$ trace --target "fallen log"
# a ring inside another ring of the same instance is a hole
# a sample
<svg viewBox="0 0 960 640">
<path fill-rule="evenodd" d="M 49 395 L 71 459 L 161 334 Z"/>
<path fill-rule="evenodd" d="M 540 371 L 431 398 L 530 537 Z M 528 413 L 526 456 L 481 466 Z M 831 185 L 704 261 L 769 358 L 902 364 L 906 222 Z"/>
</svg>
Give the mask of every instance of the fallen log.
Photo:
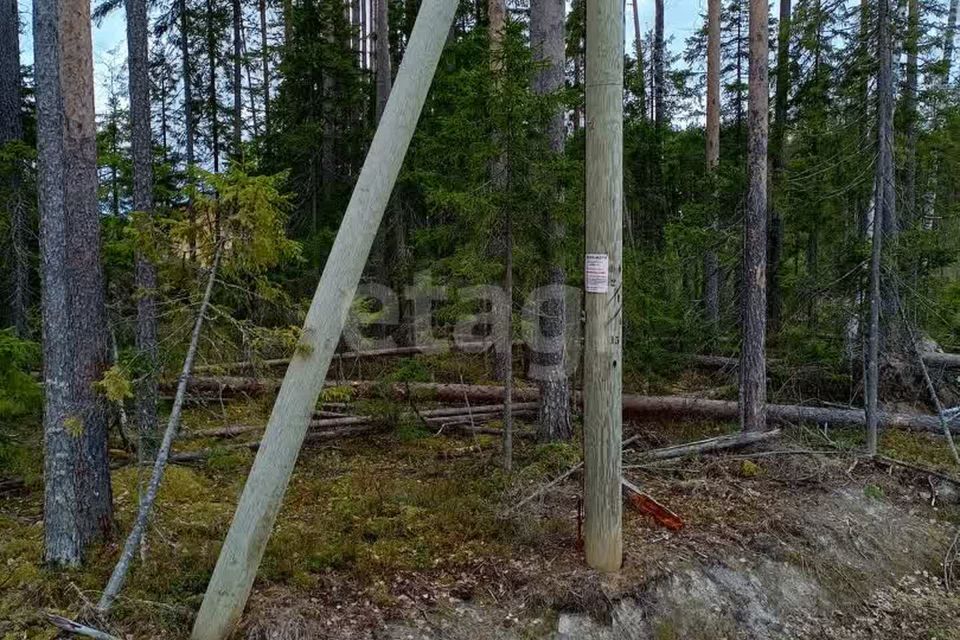
<svg viewBox="0 0 960 640">
<path fill-rule="evenodd" d="M 736 420 L 739 416 L 738 402 L 667 396 L 646 396 L 624 395 L 623 400 L 624 416 L 641 417 L 666 417 L 676 419 L 695 419 Z M 795 405 L 768 404 L 766 408 L 768 423 L 805 423 L 828 424 L 836 426 L 865 426 L 864 410 Z M 880 412 L 880 424 L 887 428 L 903 428 L 912 430 L 939 433 L 941 429 L 939 417 L 921 414 L 899 414 Z M 955 419 L 949 428 L 955 433 L 960 433 L 960 426 Z"/>
<path fill-rule="evenodd" d="M 623 395 L 623 416 L 635 418 L 645 418 L 736 420 L 739 416 L 738 402 L 675 396 L 655 396 Z M 386 393 L 399 400 L 412 398 L 440 401 L 461 402 L 465 399 L 474 402 L 491 402 L 503 399 L 503 387 L 492 385 L 474 385 L 450 383 L 399 383 L 385 385 L 372 381 L 347 381 L 341 384 L 328 383 L 329 386 L 348 387 L 355 398 L 378 393 Z M 865 426 L 864 410 L 798 405 L 767 404 L 768 423 L 811 423 L 850 426 Z M 933 415 L 880 412 L 880 425 L 889 428 L 904 428 L 912 430 L 939 433 L 941 429 L 939 418 Z M 531 387 L 514 388 L 513 399 L 522 402 L 533 402 L 539 399 L 538 389 Z M 960 433 L 960 416 L 951 419 L 949 427 L 953 433 Z M 260 380 L 261 388 L 269 387 L 268 383 Z M 201 385 L 209 384 L 203 379 L 199 379 Z M 240 379 L 248 387 L 246 379 Z"/>
<path fill-rule="evenodd" d="M 779 429 L 768 431 L 737 433 L 646 451 L 639 454 L 639 460 L 644 461 L 653 461 L 695 456 L 720 450 L 743 447 L 778 437 L 781 433 Z"/>
<path fill-rule="evenodd" d="M 472 410 L 462 407 L 450 407 L 421 411 L 417 414 L 429 423 L 449 421 L 451 423 L 461 419 L 467 421 L 487 421 L 498 418 L 502 413 L 504 405 L 489 405 Z M 192 439 L 232 437 L 263 430 L 264 425 L 239 425 L 180 433 L 180 439 Z M 375 415 L 346 416 L 341 414 L 337 417 L 317 419 L 310 422 L 310 430 L 318 430 L 368 424 L 379 420 Z M 535 411 L 539 405 L 535 402 L 512 404 L 513 410 L 517 415 L 527 415 Z M 412 412 L 404 412 L 412 416 Z"/>
<path fill-rule="evenodd" d="M 697 366 L 710 369 L 726 369 L 733 370 L 739 368 L 739 359 L 735 357 L 705 354 L 693 354 L 686 357 L 688 361 Z M 926 351 L 921 354 L 923 362 L 931 368 L 960 369 L 960 354 Z M 766 362 L 771 366 L 783 363 L 775 359 L 771 359 Z M 804 369 L 815 367 L 817 365 L 804 365 Z"/>
<path fill-rule="evenodd" d="M 225 437 L 233 437 L 265 429 L 263 425 L 243 425 L 187 432 L 183 434 L 181 439 L 195 439 Z M 369 423 L 375 419 L 371 416 L 354 416 L 316 420 L 311 421 L 310 428 L 315 430 L 321 429 L 360 425 Z"/>
<path fill-rule="evenodd" d="M 444 343 L 440 345 L 430 345 L 412 346 L 342 352 L 333 355 L 331 363 L 413 355 L 425 355 L 445 353 L 449 351 L 463 353 L 484 353 L 495 343 L 488 341 L 476 341 L 461 343 Z M 197 373 L 225 373 L 241 371 L 250 371 L 287 366 L 290 362 L 289 358 L 281 358 L 258 361 L 242 361 L 219 364 L 208 364 L 196 367 Z M 523 344 L 521 340 L 513 345 Z"/>
<path fill-rule="evenodd" d="M 181 464 L 200 461 L 219 453 L 243 450 L 257 451 L 261 444 L 261 440 L 226 446 L 172 454 L 169 459 L 172 462 Z M 337 428 L 315 432 L 308 432 L 303 441 L 307 442 L 320 442 L 372 433 L 380 431 L 380 426 L 359 424 L 351 427 Z"/>
<path fill-rule="evenodd" d="M 960 354 L 933 352 L 923 352 L 922 357 L 924 363 L 931 368 L 956 369 L 960 369 Z"/>
</svg>

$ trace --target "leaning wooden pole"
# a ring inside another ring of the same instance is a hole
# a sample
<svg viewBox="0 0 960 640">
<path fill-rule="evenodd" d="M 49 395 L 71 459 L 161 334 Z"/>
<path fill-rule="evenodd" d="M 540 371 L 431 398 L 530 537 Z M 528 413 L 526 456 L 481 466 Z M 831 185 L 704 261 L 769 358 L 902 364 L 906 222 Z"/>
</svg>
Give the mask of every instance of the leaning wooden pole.
<svg viewBox="0 0 960 640">
<path fill-rule="evenodd" d="M 624 43 L 623 26 L 623 4 L 621 0 L 586 0 L 586 212 L 584 398 L 584 428 L 585 474 L 584 479 L 585 549 L 588 565 L 604 571 L 617 571 L 622 561 L 621 445 L 622 419 L 621 409 L 622 379 L 621 314 L 622 308 L 622 91 Z"/>
<path fill-rule="evenodd" d="M 299 347 L 287 370 L 255 460 L 202 603 L 192 633 L 193 640 L 222 640 L 231 633 L 242 613 L 320 393 L 350 305 L 416 125 L 457 8 L 457 0 L 424 0 L 413 30 L 392 91 L 374 137 L 302 329 Z"/>
</svg>

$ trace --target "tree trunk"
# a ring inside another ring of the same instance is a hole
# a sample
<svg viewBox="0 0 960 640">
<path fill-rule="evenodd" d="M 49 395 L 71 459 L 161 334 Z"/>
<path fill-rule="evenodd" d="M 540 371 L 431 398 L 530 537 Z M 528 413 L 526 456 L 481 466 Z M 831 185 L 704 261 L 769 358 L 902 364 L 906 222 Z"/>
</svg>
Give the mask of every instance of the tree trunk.
<svg viewBox="0 0 960 640">
<path fill-rule="evenodd" d="M 773 171 L 772 182 L 768 186 L 768 206 L 770 210 L 770 225 L 768 243 L 768 277 L 767 284 L 768 314 L 771 332 L 775 332 L 779 329 L 782 313 L 782 294 L 780 284 L 780 271 L 783 246 L 783 227 L 781 214 L 773 197 L 773 189 L 783 178 L 786 161 L 785 156 L 785 140 L 790 77 L 789 66 L 790 62 L 789 53 L 791 34 L 791 0 L 780 0 L 777 46 L 777 62 L 775 108 L 771 161 Z"/>
<path fill-rule="evenodd" d="M 188 11 L 186 0 L 179 0 L 180 21 L 179 19 L 181 59 L 183 82 L 185 149 L 186 161 L 188 169 L 193 166 L 195 160 L 194 143 L 195 139 L 193 111 L 191 58 L 189 42 L 189 36 L 190 32 Z"/>
<path fill-rule="evenodd" d="M 706 117 L 706 169 L 712 181 L 716 180 L 716 170 L 719 164 L 720 114 L 720 17 L 721 11 L 720 0 L 708 0 L 707 94 Z M 719 216 L 716 210 L 716 189 L 713 190 L 710 208 L 710 224 L 711 232 L 708 236 L 708 247 L 704 255 L 704 302 L 707 318 L 712 330 L 716 331 L 719 321 L 720 304 L 719 299 L 719 266 L 716 252 L 712 245 L 716 242 L 719 232 Z"/>
<path fill-rule="evenodd" d="M 539 418 L 539 438 L 545 442 L 572 437 L 569 381 L 567 375 L 565 340 L 567 311 L 564 297 L 555 294 L 544 306 L 540 320 L 540 330 L 552 345 L 561 347 L 559 352 L 538 353 L 535 357 L 545 374 L 538 380 L 542 399 Z M 533 80 L 532 88 L 538 95 L 552 95 L 564 89 L 565 48 L 565 0 L 532 0 L 530 24 L 531 44 L 535 61 L 541 64 Z M 559 289 L 566 284 L 566 275 L 561 260 L 565 230 L 556 212 L 548 212 L 544 222 L 551 235 L 545 247 L 548 267 L 547 284 Z M 551 151 L 558 155 L 563 153 L 565 138 L 563 109 L 558 109 L 551 118 L 547 132 Z M 557 191 L 558 204 L 564 195 Z"/>
<path fill-rule="evenodd" d="M 19 9 L 17 0 L 0 0 L 0 147 L 23 138 L 19 36 Z M 10 178 L 10 197 L 5 204 L 10 222 L 10 242 L 12 257 L 11 305 L 13 325 L 18 336 L 24 338 L 28 335 L 29 283 L 29 253 L 27 248 L 28 226 L 26 203 L 21 193 L 19 176 L 13 174 Z"/>
<path fill-rule="evenodd" d="M 308 311 L 300 338 L 302 347 L 289 366 L 268 423 L 266 433 L 237 506 L 237 510 L 209 584 L 191 635 L 193 640 L 223 640 L 233 630 L 242 613 L 301 446 L 347 316 L 361 274 L 418 119 L 457 7 L 457 0 L 423 0 L 396 83 L 375 134 L 313 300 Z"/>
<path fill-rule="evenodd" d="M 744 431 L 753 431 L 765 428 L 764 406 L 766 401 L 765 341 L 766 325 L 767 160 L 768 126 L 768 6 L 766 0 L 750 0 L 750 54 L 748 108 L 748 165 L 749 181 L 743 245 L 742 320 L 743 342 L 741 353 L 740 382 L 741 426 Z"/>
<path fill-rule="evenodd" d="M 232 155 L 236 158 L 242 159 L 242 125 L 243 121 L 242 106 L 242 84 L 241 75 L 242 53 L 243 49 L 241 37 L 242 8 L 240 0 L 232 0 L 233 42 L 233 146 Z"/>
<path fill-rule="evenodd" d="M 368 54 L 369 33 L 368 12 L 369 0 L 360 0 L 359 10 L 360 12 L 359 24 L 360 36 L 360 50 L 361 70 L 369 69 L 370 62 Z"/>
<path fill-rule="evenodd" d="M 392 74 L 389 41 L 390 26 L 389 21 L 389 5 L 387 0 L 376 0 L 375 33 L 376 79 L 376 94 L 375 121 L 379 122 L 391 91 L 392 81 Z"/>
<path fill-rule="evenodd" d="M 133 173 L 133 210 L 149 217 L 153 215 L 153 171 L 150 92 L 151 86 L 148 53 L 148 17 L 146 0 L 126 0 L 131 146 Z M 139 369 L 143 372 L 136 390 L 136 415 L 140 446 L 138 452 L 142 461 L 152 459 L 156 449 L 157 395 L 158 358 L 157 354 L 156 269 L 147 255 L 137 250 L 135 257 L 135 286 L 137 314 L 136 345 L 138 352 Z"/>
<path fill-rule="evenodd" d="M 21 139 L 23 134 L 21 110 L 21 80 L 19 38 L 19 9 L 17 0 L 0 0 L 0 146 L 12 141 Z"/>
<path fill-rule="evenodd" d="M 219 115 L 219 103 L 217 93 L 217 49 L 218 45 L 214 28 L 214 10 L 212 0 L 206 0 L 208 71 L 209 75 L 208 94 L 207 98 L 211 130 L 211 148 L 214 173 L 219 173 L 220 167 Z"/>
<path fill-rule="evenodd" d="M 890 234 L 895 226 L 893 163 L 893 85 L 891 42 L 892 18 L 889 0 L 877 0 L 877 50 L 879 62 L 877 85 L 878 108 L 877 115 L 878 154 L 876 164 L 876 188 L 870 280 L 869 335 L 865 367 L 865 404 L 867 435 L 867 452 L 871 455 L 877 454 L 879 413 L 878 407 L 879 367 L 882 331 L 880 321 L 881 307 L 886 308 L 886 293 L 881 289 L 882 281 L 881 274 L 884 236 Z"/>
<path fill-rule="evenodd" d="M 635 33 L 635 55 L 637 68 L 638 106 L 638 111 L 642 119 L 646 117 L 646 97 L 644 71 L 644 59 L 642 41 L 642 34 L 640 26 L 638 0 L 631 0 L 633 24 Z"/>
<path fill-rule="evenodd" d="M 655 0 L 655 25 L 653 58 L 654 70 L 654 93 L 655 123 L 658 130 L 666 124 L 665 103 L 665 69 L 664 12 L 664 0 Z"/>
<path fill-rule="evenodd" d="M 259 0 L 260 33 L 261 37 L 261 53 L 263 97 L 264 103 L 264 133 L 265 145 L 268 151 L 270 147 L 270 140 L 271 126 L 270 114 L 271 88 L 270 67 L 269 63 L 270 53 L 269 49 L 266 0 Z"/>
<path fill-rule="evenodd" d="M 623 137 L 623 3 L 603 0 L 587 0 L 586 34 L 586 124 L 585 241 L 587 282 L 585 297 L 584 382 L 584 536 L 587 564 L 604 572 L 619 570 L 622 560 L 621 447 L 622 417 L 620 408 L 622 391 L 622 275 Z"/>
<path fill-rule="evenodd" d="M 504 270 L 502 280 L 503 294 L 500 305 L 494 304 L 494 313 L 499 321 L 495 334 L 497 345 L 495 352 L 495 375 L 505 386 L 503 458 L 504 469 L 509 472 L 512 468 L 512 427 L 513 419 L 511 405 L 513 385 L 512 329 L 513 273 L 513 235 L 511 210 L 501 210 L 501 226 L 499 239 L 502 244 Z M 505 0 L 489 0 L 487 5 L 490 70 L 493 80 L 494 91 L 500 91 L 502 67 L 502 54 L 506 12 Z M 491 186 L 495 192 L 502 192 L 508 187 L 509 175 L 509 164 L 505 153 L 501 150 L 490 166 Z M 493 131 L 493 145 L 499 148 L 502 141 L 499 131 Z"/>
<path fill-rule="evenodd" d="M 82 561 L 85 548 L 92 542 L 108 535 L 112 526 L 112 499 L 107 450 L 107 408 L 94 388 L 110 361 L 103 272 L 100 260 L 100 226 L 97 192 L 96 137 L 90 3 L 85 0 L 35 0 L 33 33 L 38 124 L 39 191 L 45 397 L 44 420 L 44 515 L 45 561 L 58 565 L 77 565 Z"/>
<path fill-rule="evenodd" d="M 907 30 L 904 46 L 906 50 L 906 72 L 903 93 L 903 120 L 905 140 L 904 179 L 902 201 L 905 205 L 903 214 L 906 226 L 916 222 L 917 206 L 916 182 L 917 168 L 918 116 L 917 103 L 918 75 L 919 19 L 919 0 L 908 0 L 908 9 Z"/>
<path fill-rule="evenodd" d="M 944 35 L 943 51 L 944 71 L 944 81 L 948 85 L 952 69 L 952 59 L 954 50 L 957 19 L 958 13 L 958 7 L 960 7 L 960 0 L 950 0 L 946 29 Z"/>
</svg>

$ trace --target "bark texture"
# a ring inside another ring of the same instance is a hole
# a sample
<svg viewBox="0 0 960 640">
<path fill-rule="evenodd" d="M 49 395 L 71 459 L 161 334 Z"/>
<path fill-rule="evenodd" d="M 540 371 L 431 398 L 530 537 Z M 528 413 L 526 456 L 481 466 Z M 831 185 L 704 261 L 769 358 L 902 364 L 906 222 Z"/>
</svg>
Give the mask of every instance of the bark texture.
<svg viewBox="0 0 960 640">
<path fill-rule="evenodd" d="M 82 561 L 85 548 L 92 542 L 109 534 L 112 524 L 112 500 L 107 451 L 107 409 L 93 388 L 110 362 L 100 250 L 100 223 L 98 214 L 94 85 L 89 1 L 81 0 L 35 0 L 33 29 L 38 125 L 39 188 L 45 400 L 44 413 L 44 523 L 45 561 L 58 565 L 77 565 Z"/>
<path fill-rule="evenodd" d="M 904 81 L 902 100 L 905 147 L 902 202 L 904 206 L 904 215 L 907 225 L 915 222 L 917 211 L 917 195 L 916 188 L 917 166 L 918 118 L 917 98 L 918 84 L 918 50 L 920 33 L 919 16 L 920 11 L 919 0 L 908 0 L 907 34 L 903 44 L 906 50 L 906 71 Z"/>
<path fill-rule="evenodd" d="M 567 376 L 565 340 L 567 311 L 564 297 L 554 295 L 541 309 L 541 332 L 552 344 L 561 347 L 558 351 L 536 354 L 537 361 L 548 373 L 539 383 L 542 399 L 539 418 L 539 438 L 544 441 L 567 439 L 572 436 L 569 381 Z M 564 89 L 565 47 L 565 0 L 531 0 L 530 36 L 534 59 L 542 64 L 533 80 L 532 87 L 537 94 L 548 96 Z M 545 223 L 550 231 L 550 238 L 545 248 L 548 266 L 547 284 L 561 288 L 566 282 L 566 273 L 559 258 L 563 245 L 565 230 L 556 213 L 547 212 Z M 552 115 L 547 132 L 551 151 L 557 155 L 563 152 L 565 140 L 564 114 L 561 107 Z M 558 201 L 564 194 L 557 192 Z"/>
<path fill-rule="evenodd" d="M 19 140 L 22 136 L 20 55 L 19 46 L 19 13 L 17 0 L 0 0 L 0 146 L 14 140 Z"/>
<path fill-rule="evenodd" d="M 766 328 L 767 156 L 768 132 L 768 6 L 765 0 L 750 0 L 750 49 L 748 115 L 748 166 L 749 180 L 746 217 L 744 225 L 742 303 L 742 342 L 740 376 L 741 427 L 746 432 L 765 428 L 764 407 L 766 400 L 765 340 Z"/>
<path fill-rule="evenodd" d="M 131 150 L 133 169 L 133 209 L 149 217 L 153 212 L 153 177 L 149 63 L 148 54 L 148 20 L 146 0 L 126 0 L 130 108 Z M 136 417 L 140 443 L 138 450 L 142 460 L 152 459 L 156 449 L 157 400 L 157 377 L 158 359 L 157 352 L 156 269 L 147 256 L 138 251 L 135 257 L 135 279 L 137 316 L 136 345 L 144 374 L 136 386 Z"/>
<path fill-rule="evenodd" d="M 877 0 L 877 52 L 879 61 L 877 83 L 877 120 L 878 152 L 876 164 L 875 193 L 871 258 L 868 336 L 865 367 L 865 404 L 867 435 L 867 452 L 871 455 L 876 455 L 879 418 L 878 402 L 879 384 L 879 361 L 882 342 L 881 308 L 886 309 L 890 302 L 886 300 L 890 291 L 883 291 L 881 272 L 884 239 L 896 226 L 894 171 L 893 160 L 893 67 L 891 41 L 892 14 L 889 0 Z"/>
<path fill-rule="evenodd" d="M 720 0 L 708 0 L 707 90 L 706 119 L 706 167 L 708 174 L 714 174 L 719 164 L 720 111 L 720 17 L 721 11 Z M 719 321 L 720 306 L 719 295 L 719 268 L 717 255 L 713 246 L 708 246 L 704 256 L 704 303 L 708 322 L 715 327 Z M 707 242 L 712 242 L 719 232 L 719 216 L 716 210 L 712 209 L 710 215 L 711 234 Z"/>
</svg>

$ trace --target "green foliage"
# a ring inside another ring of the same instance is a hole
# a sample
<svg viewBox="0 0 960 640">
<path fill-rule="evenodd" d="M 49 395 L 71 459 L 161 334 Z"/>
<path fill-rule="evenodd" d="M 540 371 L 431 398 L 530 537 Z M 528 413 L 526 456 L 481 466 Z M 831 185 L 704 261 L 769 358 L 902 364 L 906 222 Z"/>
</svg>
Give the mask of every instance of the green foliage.
<svg viewBox="0 0 960 640">
<path fill-rule="evenodd" d="M 127 399 L 133 397 L 133 385 L 126 371 L 119 365 L 115 364 L 105 372 L 100 381 L 95 384 L 97 390 L 103 394 L 109 401 L 117 404 L 121 404 Z"/>
<path fill-rule="evenodd" d="M 0 333 L 0 427 L 5 427 L 24 417 L 35 414 L 40 408 L 41 394 L 40 387 L 29 374 L 29 371 L 39 365 L 39 346 L 34 343 L 19 339 L 15 335 L 12 329 L 2 329 Z M 0 428 L 0 439 L 4 431 Z"/>
</svg>

